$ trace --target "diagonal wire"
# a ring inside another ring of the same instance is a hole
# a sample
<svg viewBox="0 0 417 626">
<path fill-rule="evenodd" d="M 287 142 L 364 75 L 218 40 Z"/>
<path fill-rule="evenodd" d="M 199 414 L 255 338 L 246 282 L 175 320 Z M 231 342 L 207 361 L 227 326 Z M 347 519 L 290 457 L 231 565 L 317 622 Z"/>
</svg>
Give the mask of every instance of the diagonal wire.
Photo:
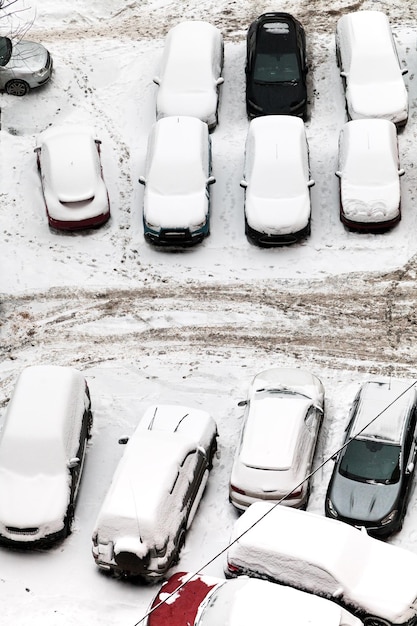
<svg viewBox="0 0 417 626">
<path fill-rule="evenodd" d="M 170 593 L 156 605 L 148 609 L 144 616 L 132 626 L 138 626 L 162 605 L 167 602 L 185 586 L 194 577 L 198 575 L 207 567 L 223 554 L 269 514 L 295 491 L 297 490 L 320 470 L 332 459 L 347 447 L 351 441 L 355 439 L 361 434 L 404 395 L 413 387 L 417 384 L 417 380 L 415 380 L 406 388 L 373 418 L 360 430 L 341 445 L 338 449 L 325 459 L 290 491 L 281 498 L 259 518 L 256 520 L 245 530 L 232 541 L 231 541 L 221 550 L 199 568 L 189 575 L 186 580 Z"/>
</svg>

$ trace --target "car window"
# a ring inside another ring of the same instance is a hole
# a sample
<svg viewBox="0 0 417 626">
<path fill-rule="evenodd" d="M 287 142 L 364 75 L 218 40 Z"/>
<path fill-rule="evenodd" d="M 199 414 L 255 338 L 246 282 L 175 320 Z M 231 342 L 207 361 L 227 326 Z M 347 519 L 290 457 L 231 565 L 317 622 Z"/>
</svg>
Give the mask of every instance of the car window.
<svg viewBox="0 0 417 626">
<path fill-rule="evenodd" d="M 311 433 L 315 430 L 317 419 L 317 411 L 315 407 L 311 405 L 307 411 L 305 418 L 305 422 L 306 426 Z"/>
<path fill-rule="evenodd" d="M 6 37 L 0 37 L 0 67 L 5 67 L 10 60 L 12 52 L 12 43 L 10 39 Z"/>
<path fill-rule="evenodd" d="M 370 440 L 353 439 L 346 447 L 341 457 L 339 469 L 340 473 L 345 477 L 363 482 L 374 482 L 386 484 L 393 484 L 399 481 L 400 475 L 400 460 L 401 446 L 378 441 Z"/>
</svg>

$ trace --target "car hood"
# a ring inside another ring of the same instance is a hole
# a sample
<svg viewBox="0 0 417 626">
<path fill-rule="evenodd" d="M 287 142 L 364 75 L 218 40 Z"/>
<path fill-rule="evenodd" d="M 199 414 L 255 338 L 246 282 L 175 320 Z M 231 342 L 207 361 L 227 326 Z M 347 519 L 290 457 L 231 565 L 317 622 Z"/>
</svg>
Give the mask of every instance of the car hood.
<svg viewBox="0 0 417 626">
<path fill-rule="evenodd" d="M 307 226 L 310 218 L 311 209 L 309 193 L 306 186 L 306 192 L 298 196 L 291 198 L 263 198 L 252 194 L 248 188 L 246 196 L 245 207 L 246 218 L 250 227 L 259 232 L 264 232 L 270 234 L 285 234 L 298 232 Z"/>
<path fill-rule="evenodd" d="M 341 198 L 344 214 L 351 219 L 360 219 L 364 221 L 385 221 L 393 218 L 398 215 L 400 204 L 400 185 L 397 177 L 397 180 L 390 184 L 367 185 L 359 185 L 346 181 L 342 181 L 341 188 Z"/>
<path fill-rule="evenodd" d="M 389 485 L 373 483 L 363 483 L 346 478 L 338 473 L 333 481 L 329 494 L 330 499 L 337 510 L 342 517 L 349 519 L 355 524 L 360 525 L 362 522 L 367 523 L 377 523 L 385 517 L 393 510 L 397 508 L 397 500 L 399 495 L 401 482 Z"/>
<path fill-rule="evenodd" d="M 155 192 L 151 190 L 145 193 L 144 202 L 144 216 L 145 222 L 151 226 L 165 228 L 185 228 L 196 227 L 203 224 L 206 220 L 208 215 L 208 201 L 204 188 L 202 191 L 188 195 L 183 194 L 173 195 L 166 195 Z"/>
<path fill-rule="evenodd" d="M 10 60 L 6 67 L 9 69 L 22 69 L 33 72 L 40 70 L 46 66 L 48 53 L 45 47 L 38 43 L 27 41 L 21 41 L 13 44 L 12 55 Z"/>
<path fill-rule="evenodd" d="M 347 89 L 346 96 L 349 108 L 349 113 L 352 119 L 363 118 L 384 118 L 392 121 L 398 123 L 407 119 L 408 109 L 408 95 L 402 78 L 397 81 L 381 85 L 371 82 L 367 85 L 361 85 L 351 84 Z"/>
<path fill-rule="evenodd" d="M 13 526 L 18 528 L 37 527 L 50 523 L 61 522 L 61 527 L 69 502 L 69 476 L 64 473 L 54 476 L 45 475 L 25 476 L 3 471 L 0 474 L 0 523 L 9 526 Z"/>
<path fill-rule="evenodd" d="M 248 86 L 247 99 L 255 105 L 260 108 L 259 114 L 292 114 L 291 107 L 295 107 L 306 98 L 304 87 L 301 82 L 293 83 L 289 82 L 287 83 L 253 83 Z"/>
</svg>

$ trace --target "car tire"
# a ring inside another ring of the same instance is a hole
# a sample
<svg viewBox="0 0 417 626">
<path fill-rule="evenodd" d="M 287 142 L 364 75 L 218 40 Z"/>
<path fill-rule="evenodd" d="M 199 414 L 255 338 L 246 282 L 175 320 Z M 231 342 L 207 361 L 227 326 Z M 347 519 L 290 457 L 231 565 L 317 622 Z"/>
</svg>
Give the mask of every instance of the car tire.
<svg viewBox="0 0 417 626">
<path fill-rule="evenodd" d="M 72 531 L 72 524 L 74 517 L 74 505 L 70 504 L 68 507 L 64 523 L 64 533 L 66 537 L 70 535 Z"/>
<path fill-rule="evenodd" d="M 30 89 L 28 84 L 24 80 L 13 79 L 8 82 L 5 87 L 5 90 L 7 94 L 20 97 L 26 95 Z"/>
</svg>

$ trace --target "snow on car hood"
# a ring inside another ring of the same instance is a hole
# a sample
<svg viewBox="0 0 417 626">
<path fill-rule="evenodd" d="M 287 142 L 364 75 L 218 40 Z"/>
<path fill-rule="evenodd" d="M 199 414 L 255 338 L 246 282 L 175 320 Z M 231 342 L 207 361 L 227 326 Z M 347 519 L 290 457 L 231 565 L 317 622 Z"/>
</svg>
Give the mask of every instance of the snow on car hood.
<svg viewBox="0 0 417 626">
<path fill-rule="evenodd" d="M 145 193 L 144 204 L 144 217 L 146 222 L 154 227 L 171 228 L 186 228 L 195 227 L 201 225 L 206 221 L 208 210 L 208 203 L 205 188 L 200 192 L 187 195 L 163 195 L 149 190 Z"/>
<path fill-rule="evenodd" d="M 247 220 L 250 227 L 259 232 L 264 232 L 270 234 L 284 234 L 296 232 L 307 226 L 310 216 L 311 211 L 310 200 L 308 190 L 303 194 L 292 198 L 264 198 L 252 195 L 248 189 L 246 197 L 245 210 Z"/>
<path fill-rule="evenodd" d="M 348 218 L 365 221 L 383 221 L 391 219 L 398 215 L 400 203 L 400 186 L 398 178 L 391 184 L 385 185 L 381 184 L 368 186 L 351 184 L 343 181 L 341 187 L 341 196 L 343 211 Z"/>
<path fill-rule="evenodd" d="M 385 118 L 397 123 L 407 118 L 408 106 L 408 97 L 405 85 L 401 77 L 401 80 L 382 85 L 372 82 L 362 85 L 352 84 L 348 86 L 347 93 L 347 100 L 349 103 L 349 112 L 352 119 L 363 118 Z"/>
<path fill-rule="evenodd" d="M 54 476 L 46 475 L 23 476 L 7 471 L 0 471 L 0 524 L 20 528 L 48 526 L 47 534 L 54 532 L 62 528 L 64 518 L 69 501 L 69 475 L 65 472 Z"/>
<path fill-rule="evenodd" d="M 21 41 L 16 43 L 13 43 L 12 54 L 10 61 L 5 67 L 9 69 L 19 68 L 27 70 L 31 72 L 35 72 L 45 67 L 47 62 L 47 58 L 48 54 L 46 49 L 41 44 L 28 41 Z"/>
</svg>

